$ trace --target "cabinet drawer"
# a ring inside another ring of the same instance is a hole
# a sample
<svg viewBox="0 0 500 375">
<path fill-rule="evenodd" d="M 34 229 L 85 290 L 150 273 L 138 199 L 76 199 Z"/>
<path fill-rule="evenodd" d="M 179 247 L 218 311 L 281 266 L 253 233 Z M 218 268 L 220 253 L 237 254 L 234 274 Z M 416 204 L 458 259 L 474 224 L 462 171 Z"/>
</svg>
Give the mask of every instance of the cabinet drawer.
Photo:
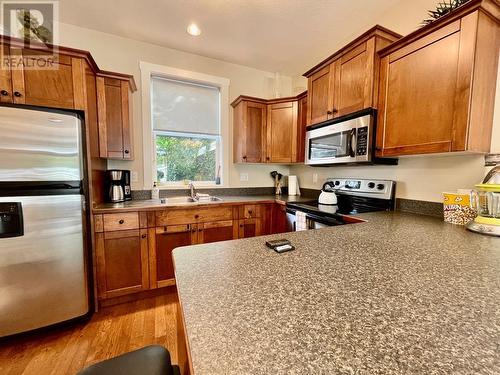
<svg viewBox="0 0 500 375">
<path fill-rule="evenodd" d="M 233 214 L 232 207 L 214 207 L 212 208 L 191 209 L 185 210 L 176 210 L 156 211 L 156 226 L 187 224 L 192 223 L 214 221 L 233 220 Z"/>
<path fill-rule="evenodd" d="M 258 205 L 244 205 L 239 207 L 239 218 L 242 219 L 248 219 L 261 217 L 261 212 L 260 208 L 262 208 Z"/>
<path fill-rule="evenodd" d="M 104 231 L 115 231 L 120 230 L 139 229 L 139 216 L 138 212 L 131 212 L 127 213 L 105 214 L 103 215 Z"/>
</svg>

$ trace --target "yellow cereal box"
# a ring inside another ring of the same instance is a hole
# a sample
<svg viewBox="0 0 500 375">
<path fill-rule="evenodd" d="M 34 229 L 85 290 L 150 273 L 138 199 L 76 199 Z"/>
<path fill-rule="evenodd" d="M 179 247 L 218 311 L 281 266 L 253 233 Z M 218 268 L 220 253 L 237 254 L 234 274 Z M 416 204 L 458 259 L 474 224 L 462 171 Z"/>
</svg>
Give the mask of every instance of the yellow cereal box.
<svg viewBox="0 0 500 375">
<path fill-rule="evenodd" d="M 447 193 L 443 193 L 443 198 L 444 220 L 446 222 L 459 225 L 464 225 L 475 218 L 477 214 L 475 209 L 471 207 L 471 195 L 469 194 Z"/>
</svg>

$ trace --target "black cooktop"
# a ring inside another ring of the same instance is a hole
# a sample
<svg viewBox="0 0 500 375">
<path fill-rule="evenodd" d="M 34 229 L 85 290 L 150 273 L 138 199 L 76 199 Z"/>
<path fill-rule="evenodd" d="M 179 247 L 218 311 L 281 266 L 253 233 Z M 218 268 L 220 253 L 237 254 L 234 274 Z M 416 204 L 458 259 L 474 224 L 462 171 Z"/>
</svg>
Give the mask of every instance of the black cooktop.
<svg viewBox="0 0 500 375">
<path fill-rule="evenodd" d="M 338 195 L 338 205 L 320 205 L 317 200 L 308 202 L 296 203 L 288 203 L 287 207 L 308 213 L 329 217 L 340 217 L 343 215 L 353 215 L 361 213 L 380 211 L 389 211 L 394 209 L 392 200 L 389 201 L 384 199 L 369 198 L 354 196 Z"/>
</svg>

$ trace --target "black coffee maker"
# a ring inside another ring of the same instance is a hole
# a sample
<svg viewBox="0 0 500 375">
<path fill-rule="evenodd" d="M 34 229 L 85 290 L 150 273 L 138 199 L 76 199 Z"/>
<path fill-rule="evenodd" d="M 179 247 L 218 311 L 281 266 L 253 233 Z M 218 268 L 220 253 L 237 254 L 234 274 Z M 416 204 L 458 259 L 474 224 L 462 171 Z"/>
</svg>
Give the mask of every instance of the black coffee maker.
<svg viewBox="0 0 500 375">
<path fill-rule="evenodd" d="M 130 176 L 131 174 L 129 170 L 112 169 L 106 171 L 106 186 L 107 198 L 108 202 L 115 203 L 123 202 L 132 199 L 131 194 Z"/>
</svg>

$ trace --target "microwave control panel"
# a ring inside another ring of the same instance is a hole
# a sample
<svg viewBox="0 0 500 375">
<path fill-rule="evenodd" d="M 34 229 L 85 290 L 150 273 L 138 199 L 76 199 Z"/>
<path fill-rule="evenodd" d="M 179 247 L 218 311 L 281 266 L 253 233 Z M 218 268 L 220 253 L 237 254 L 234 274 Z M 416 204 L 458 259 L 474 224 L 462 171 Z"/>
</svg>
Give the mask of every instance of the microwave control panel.
<svg viewBox="0 0 500 375">
<path fill-rule="evenodd" d="M 368 126 L 358 127 L 357 132 L 356 154 L 358 156 L 363 156 L 367 155 L 368 149 Z"/>
</svg>

